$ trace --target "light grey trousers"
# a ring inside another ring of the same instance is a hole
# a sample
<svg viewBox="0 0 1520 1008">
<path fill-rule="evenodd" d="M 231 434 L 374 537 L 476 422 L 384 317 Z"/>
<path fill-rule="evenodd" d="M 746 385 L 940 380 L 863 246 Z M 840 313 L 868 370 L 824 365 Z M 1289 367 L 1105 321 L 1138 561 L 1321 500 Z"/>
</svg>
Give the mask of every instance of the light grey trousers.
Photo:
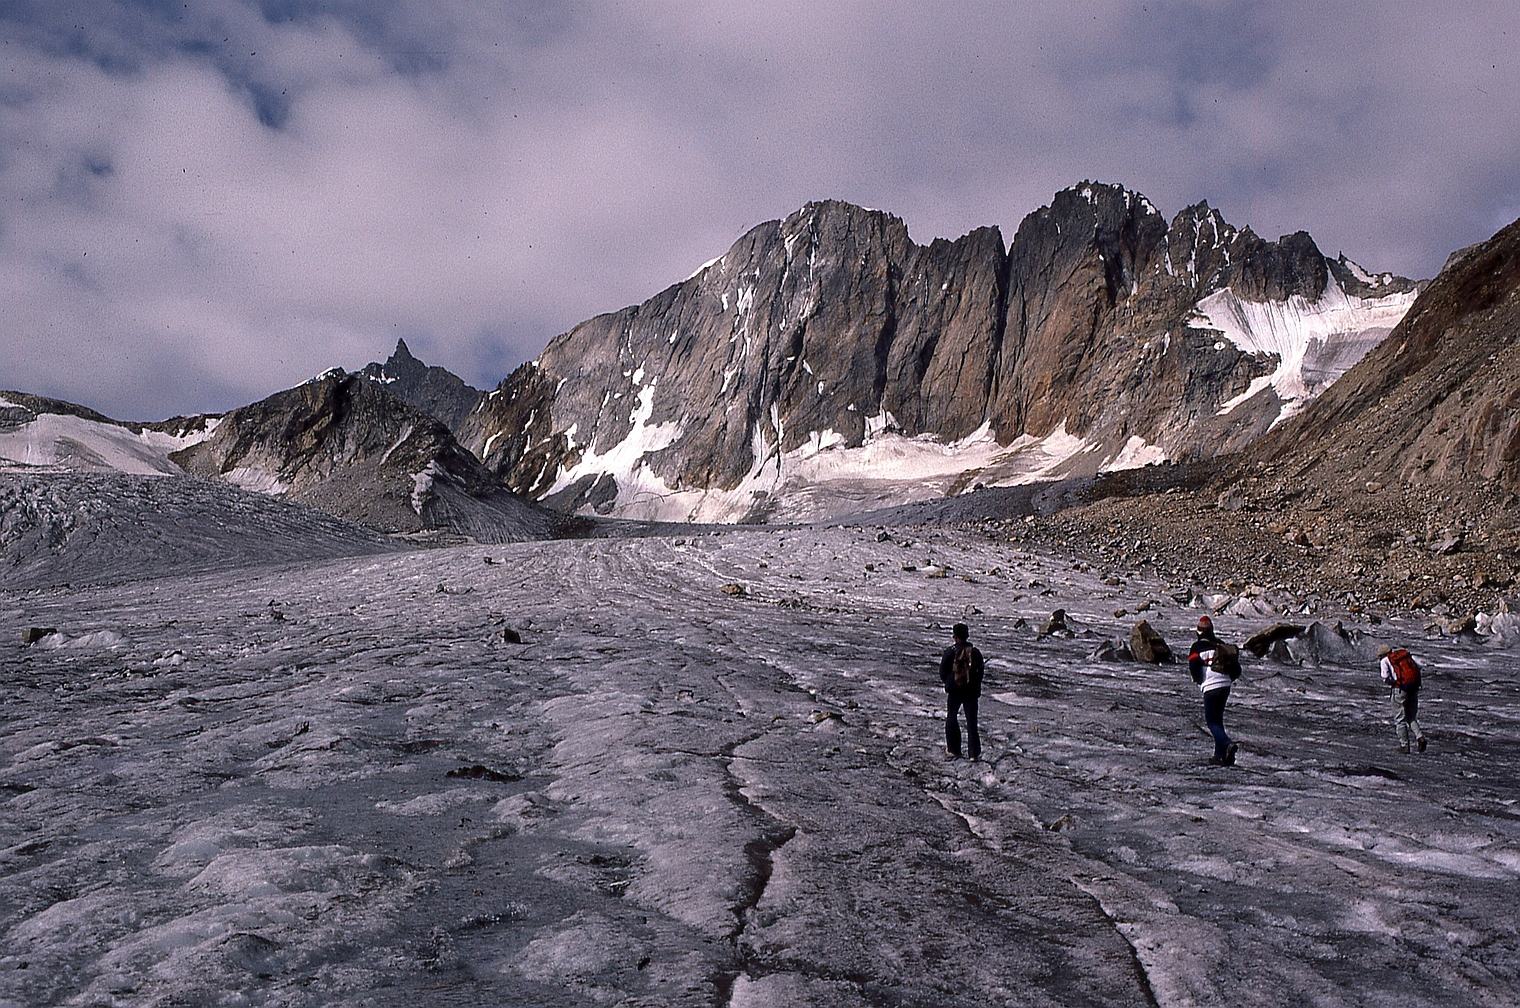
<svg viewBox="0 0 1520 1008">
<path fill-rule="evenodd" d="M 1418 687 L 1406 690 L 1394 689 L 1391 693 L 1393 708 L 1393 723 L 1399 744 L 1407 747 L 1414 741 L 1424 737 L 1418 721 Z"/>
</svg>

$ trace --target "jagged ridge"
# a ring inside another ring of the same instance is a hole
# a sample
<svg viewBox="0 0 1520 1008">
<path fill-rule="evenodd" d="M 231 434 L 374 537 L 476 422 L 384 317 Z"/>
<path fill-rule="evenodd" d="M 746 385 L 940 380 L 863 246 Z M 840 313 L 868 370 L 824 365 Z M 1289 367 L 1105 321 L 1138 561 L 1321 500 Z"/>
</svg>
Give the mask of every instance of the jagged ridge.
<svg viewBox="0 0 1520 1008">
<path fill-rule="evenodd" d="M 716 262 L 644 303 L 589 320 L 552 341 L 538 359 L 515 371 L 461 423 L 459 439 L 521 493 L 576 508 L 642 517 L 733 519 L 799 511 L 795 503 L 831 483 L 835 497 L 812 510 L 884 503 L 874 485 L 896 479 L 923 494 L 1168 458 L 1206 457 L 1240 448 L 1257 438 L 1385 333 L 1413 298 L 1413 283 L 1370 275 L 1343 258 L 1328 261 L 1304 232 L 1271 243 L 1229 224 L 1204 203 L 1185 209 L 1168 224 L 1146 198 L 1118 187 L 1086 182 L 1026 217 L 1007 251 L 996 227 L 919 247 L 897 217 L 836 202 L 811 203 L 786 219 L 756 226 Z M 1290 361 L 1281 344 L 1312 342 L 1319 329 L 1258 338 L 1251 329 L 1256 305 L 1276 306 L 1260 320 L 1269 330 L 1325 305 L 1331 294 L 1349 306 L 1381 305 L 1353 334 L 1362 342 L 1342 354 L 1333 313 L 1318 321 L 1339 356 Z M 1227 288 L 1234 302 L 1200 313 L 1200 301 Z"/>
</svg>

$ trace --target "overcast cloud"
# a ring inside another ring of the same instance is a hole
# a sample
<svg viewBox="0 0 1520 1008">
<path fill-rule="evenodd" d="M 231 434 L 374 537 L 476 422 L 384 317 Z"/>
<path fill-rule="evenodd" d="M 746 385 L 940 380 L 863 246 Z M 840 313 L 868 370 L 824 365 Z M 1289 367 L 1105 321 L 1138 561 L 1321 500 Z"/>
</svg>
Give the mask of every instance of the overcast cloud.
<svg viewBox="0 0 1520 1008">
<path fill-rule="evenodd" d="M 1268 238 L 1301 229 L 1373 269 L 1430 277 L 1454 249 L 1481 240 L 1520 214 L 1520 7 L 1509 0 L 1449 7 L 1410 0 L 1335 3 L 1252 0 L 1005 2 L 676 2 L 197 0 L 70 3 L 10 0 L 0 11 L 0 386 L 57 396 L 136 420 L 235 407 L 324 370 L 384 358 L 401 335 L 418 355 L 486 388 L 582 318 L 643 300 L 725 250 L 742 231 L 815 199 L 840 198 L 899 214 L 920 243 L 996 223 L 1010 240 L 1021 218 L 1066 186 L 1091 177 L 1143 191 L 1168 215 L 1202 198 Z"/>
</svg>

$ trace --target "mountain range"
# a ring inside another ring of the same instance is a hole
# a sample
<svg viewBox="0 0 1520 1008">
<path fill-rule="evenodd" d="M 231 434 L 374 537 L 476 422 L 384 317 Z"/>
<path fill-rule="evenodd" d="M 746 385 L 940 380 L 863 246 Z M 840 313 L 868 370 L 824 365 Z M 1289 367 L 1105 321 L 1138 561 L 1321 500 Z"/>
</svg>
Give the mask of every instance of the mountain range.
<svg viewBox="0 0 1520 1008">
<path fill-rule="evenodd" d="M 1415 282 L 1323 256 L 1307 233 L 1267 242 L 1200 203 L 1167 220 L 1143 196 L 1118 187 L 1085 182 L 1025 218 L 1007 249 L 995 227 L 919 247 L 892 215 L 836 202 L 812 203 L 785 219 L 758 225 L 694 276 L 643 303 L 582 322 L 508 377 L 455 429 L 460 441 L 521 494 L 562 508 L 626 517 L 708 521 L 813 520 L 983 485 L 1004 485 L 1237 451 L 1298 410 L 1392 330 L 1416 298 Z"/>
<path fill-rule="evenodd" d="M 975 489 L 1096 476 L 1162 462 L 1253 467 L 1284 461 L 1362 482 L 1495 480 L 1513 490 L 1520 439 L 1513 357 L 1520 222 L 1460 254 L 1428 285 L 1324 255 L 1305 232 L 1266 241 L 1200 202 L 1167 220 L 1145 197 L 1121 187 L 1083 182 L 1026 217 L 1008 246 L 994 227 L 918 246 L 894 215 L 828 200 L 755 227 L 689 278 L 641 303 L 579 323 L 487 392 L 414 358 L 403 340 L 386 362 L 326 374 L 228 414 L 122 424 L 83 407 L 16 392 L 0 393 L 0 471 L 202 478 L 390 535 L 458 534 L 489 543 L 562 534 L 568 515 L 711 523 L 832 519 Z"/>
</svg>

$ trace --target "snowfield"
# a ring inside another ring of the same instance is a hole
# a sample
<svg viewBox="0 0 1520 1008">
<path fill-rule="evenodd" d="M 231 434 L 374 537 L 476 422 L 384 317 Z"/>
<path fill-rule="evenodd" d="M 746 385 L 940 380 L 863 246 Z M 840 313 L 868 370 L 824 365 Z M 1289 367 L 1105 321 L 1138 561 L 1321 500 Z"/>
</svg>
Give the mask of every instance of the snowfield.
<svg viewBox="0 0 1520 1008">
<path fill-rule="evenodd" d="M 0 659 L 6 671 L 0 753 L 0 1005 L 1494 1005 L 1520 1001 L 1520 943 L 1512 911 L 1520 877 L 1520 707 L 1513 640 L 1424 641 L 1416 625 L 1321 627 L 1288 664 L 1248 658 L 1227 718 L 1242 751 L 1236 768 L 1211 768 L 1198 695 L 1183 669 L 1092 659 L 1103 639 L 1126 638 L 1138 610 L 1181 651 L 1200 610 L 1172 600 L 1176 587 L 951 530 L 749 528 L 658 537 L 473 546 L 290 563 L 86 588 L 0 592 Z M 944 761 L 937 656 L 961 618 L 990 661 L 981 714 L 985 762 Z M 1424 756 L 1397 755 L 1370 654 L 1385 639 L 1408 641 L 1428 668 L 1421 715 L 1432 745 Z M 1277 617 L 1211 598 L 1221 635 L 1237 642 Z M 1037 636 L 1053 609 L 1067 610 L 1076 636 Z M 59 631 L 23 646 L 27 626 Z"/>
<path fill-rule="evenodd" d="M 1332 274 L 1322 295 L 1313 301 L 1294 294 L 1285 301 L 1247 301 L 1226 287 L 1200 300 L 1188 325 L 1194 328 L 1216 331 L 1240 350 L 1265 357 L 1277 357 L 1277 369 L 1254 380 L 1246 391 L 1221 406 L 1219 412 L 1225 415 L 1270 387 L 1283 404 L 1274 426 L 1300 411 L 1385 338 L 1414 304 L 1418 291 L 1396 292 L 1372 299 L 1348 295 Z M 1361 277 L 1366 273 L 1350 263 Z"/>
<path fill-rule="evenodd" d="M 201 428 L 178 436 L 147 428 L 137 433 L 125 425 L 98 421 L 68 414 L 40 413 L 25 422 L 0 424 L 0 472 L 91 473 L 116 472 L 130 475 L 183 476 L 183 470 L 169 458 L 170 453 L 204 440 L 215 430 L 220 418 L 209 418 Z M 1 397 L 0 407 L 20 408 Z"/>
</svg>

